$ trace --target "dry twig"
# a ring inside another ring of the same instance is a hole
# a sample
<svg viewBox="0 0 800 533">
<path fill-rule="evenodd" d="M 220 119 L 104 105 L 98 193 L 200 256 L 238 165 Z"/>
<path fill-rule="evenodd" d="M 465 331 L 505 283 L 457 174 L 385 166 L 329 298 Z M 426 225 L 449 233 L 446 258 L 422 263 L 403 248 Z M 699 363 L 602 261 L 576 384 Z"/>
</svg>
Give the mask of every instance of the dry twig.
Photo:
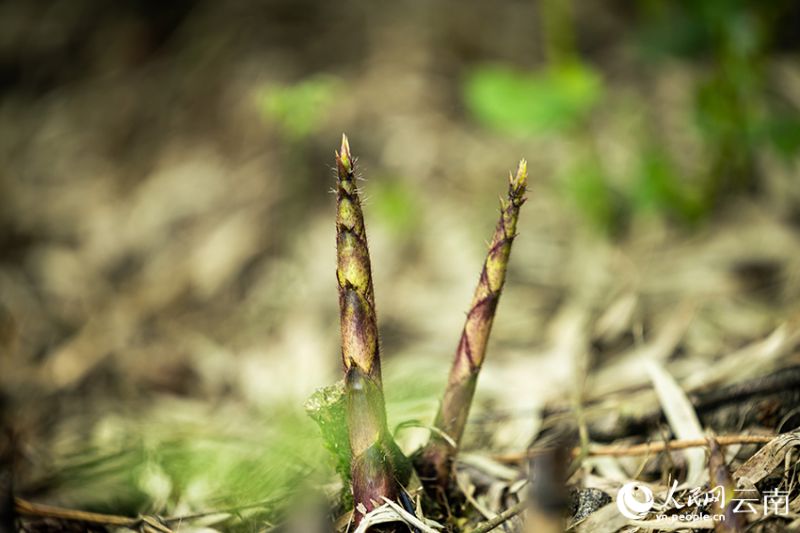
<svg viewBox="0 0 800 533">
<path fill-rule="evenodd" d="M 523 512 L 526 508 L 528 502 L 522 501 L 507 509 L 492 519 L 484 522 L 480 524 L 469 533 L 486 533 L 491 531 L 512 518 Z"/>
<path fill-rule="evenodd" d="M 660 442 L 645 443 L 627 446 L 617 445 L 592 447 L 589 451 L 589 456 L 610 456 L 614 457 L 647 455 L 667 451 L 675 451 L 689 448 L 709 446 L 706 438 L 700 439 L 675 440 Z M 773 435 L 728 435 L 716 437 L 717 443 L 722 446 L 737 444 L 765 444 L 770 442 L 777 436 Z M 504 463 L 517 463 L 534 456 L 538 453 L 534 448 L 525 452 L 511 453 L 491 456 L 494 460 Z M 572 452 L 573 456 L 577 456 L 580 452 L 580 447 L 575 447 Z"/>
</svg>

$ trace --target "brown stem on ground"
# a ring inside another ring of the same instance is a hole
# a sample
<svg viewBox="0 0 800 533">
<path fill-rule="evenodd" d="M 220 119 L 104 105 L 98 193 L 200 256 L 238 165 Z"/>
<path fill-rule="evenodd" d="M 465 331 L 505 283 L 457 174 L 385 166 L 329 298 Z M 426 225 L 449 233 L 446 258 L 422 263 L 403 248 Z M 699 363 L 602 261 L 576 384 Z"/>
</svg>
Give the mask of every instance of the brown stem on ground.
<svg viewBox="0 0 800 533">
<path fill-rule="evenodd" d="M 532 445 L 528 465 L 528 491 L 529 507 L 525 522 L 525 533 L 562 533 L 565 529 L 568 504 L 569 499 L 566 486 L 571 458 L 571 450 L 578 437 L 576 430 L 570 424 L 543 429 Z"/>
<path fill-rule="evenodd" d="M 12 426 L 9 420 L 8 409 L 5 400 L 0 393 L 0 533 L 10 533 L 16 530 L 16 519 L 13 484 L 14 480 L 14 463 L 16 448 Z"/>
</svg>

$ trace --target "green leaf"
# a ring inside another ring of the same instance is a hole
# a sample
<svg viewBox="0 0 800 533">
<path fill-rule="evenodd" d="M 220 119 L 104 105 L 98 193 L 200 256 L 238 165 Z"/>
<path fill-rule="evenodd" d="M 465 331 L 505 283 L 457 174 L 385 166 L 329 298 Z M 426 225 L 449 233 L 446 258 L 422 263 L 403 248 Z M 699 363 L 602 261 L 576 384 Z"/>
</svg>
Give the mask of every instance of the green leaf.
<svg viewBox="0 0 800 533">
<path fill-rule="evenodd" d="M 613 191 L 607 183 L 606 177 L 600 169 L 596 161 L 588 160 L 582 160 L 572 165 L 562 178 L 566 193 L 584 218 L 596 229 L 607 234 L 612 234 L 617 229 L 618 207 Z"/>
<path fill-rule="evenodd" d="M 800 150 L 800 118 L 789 114 L 782 116 L 774 116 L 767 120 L 765 125 L 769 138 L 777 152 L 787 160 L 791 160 Z"/>
<path fill-rule="evenodd" d="M 293 85 L 284 86 L 272 85 L 264 87 L 259 93 L 258 102 L 262 116 L 269 122 L 277 124 L 286 134 L 295 139 L 301 139 L 314 132 L 319 124 L 325 119 L 340 87 L 340 81 L 335 78 L 323 75 L 310 78 Z"/>
<path fill-rule="evenodd" d="M 677 171 L 667 155 L 656 149 L 649 149 L 642 154 L 638 176 L 633 192 L 633 200 L 636 208 L 642 211 L 650 211 L 658 213 L 665 213 L 675 216 L 682 222 L 691 223 L 698 221 L 708 214 L 708 207 L 703 204 L 699 191 L 693 191 L 682 183 Z"/>
<path fill-rule="evenodd" d="M 468 76 L 465 85 L 465 99 L 468 108 L 477 119 L 488 126 L 507 133 L 518 134 L 535 134 L 558 133 L 578 125 L 600 99 L 602 92 L 602 81 L 597 72 L 585 65 L 575 62 L 554 67 L 541 73 L 519 72 L 503 66 L 491 66 L 478 68 Z"/>
<path fill-rule="evenodd" d="M 418 218 L 417 202 L 411 187 L 401 180 L 382 179 L 373 181 L 370 187 L 370 208 L 394 233 L 401 235 L 407 233 L 415 228 Z"/>
</svg>

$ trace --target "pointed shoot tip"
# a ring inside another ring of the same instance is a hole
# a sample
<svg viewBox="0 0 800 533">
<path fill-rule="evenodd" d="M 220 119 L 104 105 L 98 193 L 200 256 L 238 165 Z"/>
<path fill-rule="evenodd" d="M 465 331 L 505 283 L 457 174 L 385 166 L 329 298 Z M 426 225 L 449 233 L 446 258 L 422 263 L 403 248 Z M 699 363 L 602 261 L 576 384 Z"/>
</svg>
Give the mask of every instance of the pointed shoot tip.
<svg viewBox="0 0 800 533">
<path fill-rule="evenodd" d="M 340 150 L 336 154 L 337 163 L 341 172 L 346 174 L 352 171 L 352 158 L 349 143 L 346 135 L 343 132 Z"/>
<path fill-rule="evenodd" d="M 515 175 L 510 175 L 510 184 L 513 196 L 518 196 L 524 193 L 527 183 L 528 174 L 527 169 L 527 161 L 521 158 Z"/>
<path fill-rule="evenodd" d="M 341 158 L 349 164 L 351 157 L 349 141 L 346 135 L 343 132 L 342 137 L 340 152 Z"/>
<path fill-rule="evenodd" d="M 528 175 L 527 168 L 527 161 L 523 158 L 519 162 L 515 178 L 517 182 L 524 185 L 527 180 Z"/>
</svg>

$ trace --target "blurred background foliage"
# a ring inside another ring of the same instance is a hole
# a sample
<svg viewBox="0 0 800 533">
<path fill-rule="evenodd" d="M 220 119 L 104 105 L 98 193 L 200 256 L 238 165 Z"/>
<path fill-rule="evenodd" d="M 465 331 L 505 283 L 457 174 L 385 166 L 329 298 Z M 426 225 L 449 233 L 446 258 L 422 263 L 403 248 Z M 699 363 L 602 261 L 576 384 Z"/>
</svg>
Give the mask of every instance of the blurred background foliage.
<svg viewBox="0 0 800 533">
<path fill-rule="evenodd" d="M 322 120 L 327 109 L 334 105 L 338 86 L 337 80 L 328 76 L 320 76 L 306 79 L 294 85 L 286 86 L 264 87 L 261 98 L 260 107 L 265 120 L 279 124 L 290 139 L 301 139 L 315 132 L 318 123 Z"/>
<path fill-rule="evenodd" d="M 304 480 L 331 480 L 332 466 L 301 406 L 312 390 L 339 378 L 333 223 L 333 150 L 345 130 L 359 159 L 374 269 L 391 425 L 431 419 L 496 214 L 496 196 L 504 192 L 506 172 L 528 157 L 532 185 L 475 410 L 528 411 L 562 393 L 570 366 L 558 359 L 558 318 L 577 306 L 593 317 L 623 295 L 645 335 L 656 330 L 675 301 L 705 298 L 681 353 L 702 357 L 722 353 L 766 333 L 798 300 L 797 226 L 800 221 L 798 158 L 800 147 L 800 5 L 789 0 L 680 0 L 401 1 L 388 4 L 354 0 L 174 1 L 10 0 L 0 4 L 0 377 L 24 442 L 30 442 L 20 486 L 29 495 L 78 506 L 135 513 L 146 510 L 174 514 L 272 498 Z M 531 437 L 532 421 L 500 426 L 477 425 L 470 445 L 518 449 Z M 426 434 L 405 429 L 402 444 L 410 451 Z"/>
<path fill-rule="evenodd" d="M 612 179 L 602 175 L 603 158 L 590 147 L 596 143 L 595 135 L 603 135 L 602 124 L 585 132 L 593 110 L 604 103 L 603 72 L 575 52 L 576 26 L 571 2 L 547 0 L 541 1 L 547 64 L 533 72 L 516 71 L 504 66 L 476 66 L 465 82 L 464 94 L 468 109 L 482 124 L 510 134 L 565 136 L 588 146 L 590 154 L 580 167 L 567 172 L 564 178 L 571 188 L 576 207 L 598 228 L 619 231 L 619 208 L 627 214 L 648 209 L 686 224 L 704 220 L 726 195 L 757 190 L 761 181 L 754 159 L 760 150 L 768 149 L 791 161 L 798 148 L 800 129 L 796 106 L 775 90 L 764 63 L 781 44 L 780 28 L 792 6 L 790 2 L 763 3 L 742 1 L 679 2 L 641 1 L 637 3 L 638 24 L 629 34 L 642 69 L 655 69 L 669 61 L 680 60 L 704 70 L 692 84 L 693 97 L 690 108 L 672 107 L 658 110 L 669 114 L 690 114 L 702 150 L 707 158 L 706 165 L 684 183 L 672 162 L 678 155 L 659 147 L 658 133 L 642 123 L 640 144 L 626 147 L 640 159 L 629 186 L 615 191 Z M 639 93 L 637 105 L 647 105 Z"/>
</svg>

